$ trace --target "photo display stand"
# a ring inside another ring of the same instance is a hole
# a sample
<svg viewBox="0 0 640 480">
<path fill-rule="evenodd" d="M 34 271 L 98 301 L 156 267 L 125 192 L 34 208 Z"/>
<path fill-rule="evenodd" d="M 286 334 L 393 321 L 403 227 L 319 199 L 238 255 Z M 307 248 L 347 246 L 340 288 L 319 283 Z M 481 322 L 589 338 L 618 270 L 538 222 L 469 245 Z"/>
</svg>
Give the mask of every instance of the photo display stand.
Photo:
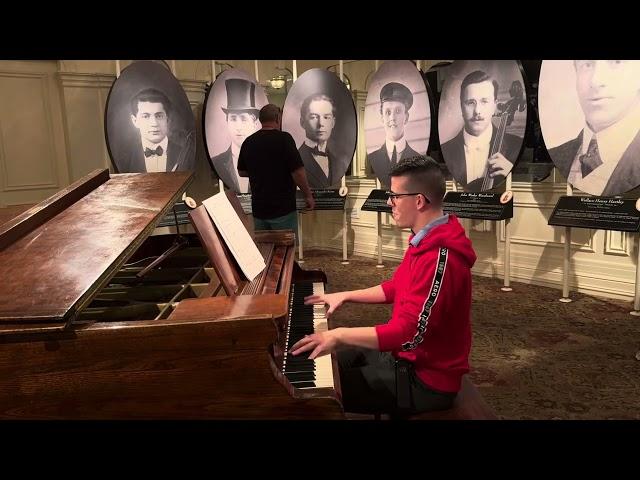
<svg viewBox="0 0 640 480">
<path fill-rule="evenodd" d="M 343 203 L 343 259 L 341 264 L 348 265 L 349 263 L 347 256 L 347 236 L 348 232 L 347 213 Z M 344 61 L 339 59 L 339 78 L 341 82 L 344 82 Z M 347 189 L 346 184 L 346 178 L 343 174 L 341 181 L 341 194 L 346 198 Z"/>
<path fill-rule="evenodd" d="M 375 268 L 385 268 L 382 259 L 382 213 L 391 213 L 391 207 L 387 205 L 388 196 L 386 190 L 382 190 L 380 180 L 376 177 L 376 189 L 372 190 L 360 209 L 363 211 L 370 211 L 377 212 L 377 240 L 378 262 Z"/>
<path fill-rule="evenodd" d="M 565 226 L 564 260 L 563 265 L 563 297 L 559 300 L 566 303 L 571 302 L 569 295 L 569 277 L 571 265 L 571 228 L 583 228 L 595 230 L 611 230 L 636 233 L 640 232 L 640 212 L 638 208 L 640 199 L 634 198 L 587 196 L 574 196 L 572 186 L 567 182 L 567 195 L 559 199 L 549 219 L 548 224 L 554 226 Z M 629 313 L 640 317 L 640 237 L 636 235 L 639 249 L 636 270 L 634 297 L 634 310 Z"/>
<path fill-rule="evenodd" d="M 473 192 L 458 191 L 455 180 L 453 182 L 453 190 L 446 193 L 443 202 L 443 213 L 454 213 L 458 218 L 485 220 L 504 221 L 505 240 L 504 251 L 504 283 L 500 290 L 507 292 L 513 291 L 510 285 L 510 220 L 513 216 L 513 206 L 514 200 L 511 188 L 512 176 L 510 172 L 506 178 L 506 188 L 504 193 Z M 469 237 L 471 226 L 466 220 L 464 224 Z"/>
<path fill-rule="evenodd" d="M 341 262 L 342 265 L 348 265 L 349 263 L 347 252 L 347 236 L 348 232 L 347 213 L 345 206 L 346 202 L 346 194 L 347 190 L 346 183 L 346 176 L 342 176 L 341 183 L 342 187 L 340 192 L 345 200 L 343 204 L 343 230 L 342 228 L 343 236 L 343 240 L 342 244 L 343 248 L 343 258 Z M 341 71 L 342 74 L 342 68 Z"/>
<path fill-rule="evenodd" d="M 346 246 L 347 224 L 345 205 L 346 205 L 346 195 L 345 178 L 344 175 L 342 179 L 343 187 L 340 189 L 311 189 L 316 204 L 314 211 L 327 210 L 343 210 L 343 261 L 348 263 Z M 299 188 L 296 192 L 296 210 L 299 212 L 307 212 L 306 203 L 303 192 Z M 299 255 L 298 262 L 304 262 L 302 242 L 302 223 L 301 216 L 299 213 L 298 217 Z"/>
<path fill-rule="evenodd" d="M 508 292 L 512 291 L 510 284 L 510 224 L 513 214 L 512 212 L 511 217 L 506 217 L 503 221 L 505 235 L 504 256 L 504 283 L 501 289 L 504 292 Z M 506 183 L 505 192 L 511 192 L 512 174 L 510 171 L 506 178 Z M 511 211 L 513 212 L 513 194 L 510 195 Z"/>
</svg>

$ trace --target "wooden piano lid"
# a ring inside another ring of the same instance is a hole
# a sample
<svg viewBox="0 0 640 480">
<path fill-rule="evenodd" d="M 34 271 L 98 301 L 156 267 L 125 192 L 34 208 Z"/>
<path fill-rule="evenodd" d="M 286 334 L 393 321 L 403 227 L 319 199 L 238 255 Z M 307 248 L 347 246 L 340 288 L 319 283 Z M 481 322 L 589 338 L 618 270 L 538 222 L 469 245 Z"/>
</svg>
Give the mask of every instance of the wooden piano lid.
<svg viewBox="0 0 640 480">
<path fill-rule="evenodd" d="M 180 197 L 192 178 L 192 172 L 114 174 L 110 176 L 107 170 L 97 170 L 0 227 L 0 333 L 40 330 L 63 329 L 108 281 L 151 233 L 157 224 Z"/>
</svg>

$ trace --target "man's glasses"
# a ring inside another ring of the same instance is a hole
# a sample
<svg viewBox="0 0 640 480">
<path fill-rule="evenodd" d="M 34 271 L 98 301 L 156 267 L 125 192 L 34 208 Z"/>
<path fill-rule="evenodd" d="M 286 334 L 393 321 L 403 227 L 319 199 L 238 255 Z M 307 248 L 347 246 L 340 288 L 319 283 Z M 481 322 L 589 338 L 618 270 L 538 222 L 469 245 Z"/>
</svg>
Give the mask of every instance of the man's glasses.
<svg viewBox="0 0 640 480">
<path fill-rule="evenodd" d="M 409 196 L 422 195 L 427 203 L 430 203 L 429 199 L 422 193 L 421 192 L 413 193 L 395 193 L 391 191 L 386 191 L 386 194 L 393 204 L 394 202 L 395 204 L 396 199 L 400 197 Z"/>
</svg>

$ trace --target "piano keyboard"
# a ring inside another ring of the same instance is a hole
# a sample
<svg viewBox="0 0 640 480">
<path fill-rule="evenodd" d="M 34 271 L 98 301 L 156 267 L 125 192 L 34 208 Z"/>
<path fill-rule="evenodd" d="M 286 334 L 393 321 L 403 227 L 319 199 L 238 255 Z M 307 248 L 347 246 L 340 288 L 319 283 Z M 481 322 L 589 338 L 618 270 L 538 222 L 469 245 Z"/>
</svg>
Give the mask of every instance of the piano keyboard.
<svg viewBox="0 0 640 480">
<path fill-rule="evenodd" d="M 289 319 L 287 329 L 283 367 L 283 372 L 293 387 L 299 389 L 334 388 L 332 361 L 329 353 L 313 360 L 307 359 L 312 351 L 305 352 L 296 356 L 290 355 L 289 350 L 295 343 L 306 335 L 328 330 L 325 305 L 321 304 L 304 306 L 304 297 L 313 294 L 324 294 L 324 282 L 314 283 L 293 283 L 290 296 Z"/>
</svg>

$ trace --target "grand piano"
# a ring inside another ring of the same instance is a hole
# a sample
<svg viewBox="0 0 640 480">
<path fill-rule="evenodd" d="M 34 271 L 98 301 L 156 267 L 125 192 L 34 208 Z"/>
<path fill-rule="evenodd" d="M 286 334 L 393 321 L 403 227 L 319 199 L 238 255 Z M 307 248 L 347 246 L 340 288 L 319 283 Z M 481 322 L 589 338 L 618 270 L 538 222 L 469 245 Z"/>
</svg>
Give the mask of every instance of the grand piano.
<svg viewBox="0 0 640 480">
<path fill-rule="evenodd" d="M 169 212 L 191 181 L 190 172 L 118 174 L 97 170 L 0 227 L 0 419 L 344 419 L 335 357 L 326 356 L 316 361 L 286 356 L 289 346 L 306 333 L 328 328 L 323 306 L 303 306 L 302 298 L 313 291 L 322 292 L 327 279 L 321 271 L 303 271 L 294 260 L 294 238 L 291 232 L 258 232 L 252 234 L 268 266 L 252 283 L 245 279 L 202 205 L 189 213 L 196 234 L 152 235 L 157 224 Z"/>
</svg>

